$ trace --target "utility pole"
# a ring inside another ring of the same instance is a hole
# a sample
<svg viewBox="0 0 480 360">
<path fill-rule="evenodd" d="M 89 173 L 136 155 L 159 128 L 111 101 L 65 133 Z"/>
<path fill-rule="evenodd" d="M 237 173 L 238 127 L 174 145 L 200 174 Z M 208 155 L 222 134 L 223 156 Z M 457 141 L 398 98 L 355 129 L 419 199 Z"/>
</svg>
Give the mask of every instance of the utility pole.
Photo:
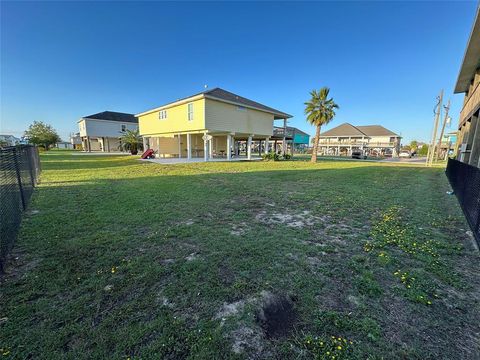
<svg viewBox="0 0 480 360">
<path fill-rule="evenodd" d="M 447 122 L 450 105 L 450 98 L 447 103 L 447 106 L 443 107 L 445 108 L 445 114 L 443 123 L 438 144 L 437 150 L 435 156 L 435 161 L 439 161 L 438 160 L 441 150 L 441 144 L 445 129 L 446 124 Z M 447 150 L 448 152 L 448 147 Z"/>
<path fill-rule="evenodd" d="M 427 156 L 426 162 L 426 166 L 431 166 L 433 162 L 435 150 L 437 132 L 438 128 L 438 124 L 441 112 L 441 109 L 443 101 L 443 88 L 440 93 L 439 97 L 437 97 L 438 101 L 438 102 L 434 109 L 434 122 L 431 140 L 428 151 Z"/>
</svg>

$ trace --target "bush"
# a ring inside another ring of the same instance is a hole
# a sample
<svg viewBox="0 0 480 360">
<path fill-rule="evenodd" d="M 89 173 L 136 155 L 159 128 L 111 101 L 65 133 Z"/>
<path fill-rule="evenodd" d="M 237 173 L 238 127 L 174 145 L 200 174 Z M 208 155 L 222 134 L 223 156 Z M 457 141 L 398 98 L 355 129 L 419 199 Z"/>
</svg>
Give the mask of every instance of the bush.
<svg viewBox="0 0 480 360">
<path fill-rule="evenodd" d="M 271 161 L 269 160 L 278 161 L 279 159 L 279 155 L 273 152 L 268 152 L 270 153 L 264 154 L 262 155 L 262 159 L 266 161 Z"/>
</svg>

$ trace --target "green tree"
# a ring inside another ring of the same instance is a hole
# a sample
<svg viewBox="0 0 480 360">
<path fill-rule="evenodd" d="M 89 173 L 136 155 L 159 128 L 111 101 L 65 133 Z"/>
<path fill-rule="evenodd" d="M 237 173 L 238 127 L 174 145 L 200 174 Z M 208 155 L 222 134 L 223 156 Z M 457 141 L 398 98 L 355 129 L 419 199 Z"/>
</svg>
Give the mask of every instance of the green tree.
<svg viewBox="0 0 480 360">
<path fill-rule="evenodd" d="M 40 145 L 45 146 L 45 150 L 48 150 L 50 146 L 62 140 L 60 138 L 56 130 L 52 126 L 41 121 L 34 121 L 25 132 L 25 136 L 31 144 Z"/>
<path fill-rule="evenodd" d="M 419 148 L 421 149 L 417 151 L 418 155 L 425 156 L 428 154 L 428 146 L 427 144 L 423 144 L 421 148 Z"/>
<path fill-rule="evenodd" d="M 416 151 L 418 147 L 418 142 L 416 140 L 412 140 L 410 143 L 410 148 L 412 151 Z"/>
<path fill-rule="evenodd" d="M 310 92 L 311 98 L 308 102 L 305 102 L 305 112 L 308 122 L 315 126 L 316 126 L 316 133 L 314 139 L 311 162 L 316 162 L 320 136 L 321 126 L 329 123 L 335 117 L 335 110 L 340 107 L 334 102 L 333 98 L 328 98 L 329 92 L 329 87 L 322 87 L 319 91 L 313 90 Z"/>
<path fill-rule="evenodd" d="M 126 151 L 130 151 L 132 155 L 138 154 L 138 150 L 143 148 L 143 145 L 142 138 L 139 134 L 139 130 L 126 130 L 122 136 L 120 137 L 121 145 L 120 145 L 122 149 Z"/>
</svg>

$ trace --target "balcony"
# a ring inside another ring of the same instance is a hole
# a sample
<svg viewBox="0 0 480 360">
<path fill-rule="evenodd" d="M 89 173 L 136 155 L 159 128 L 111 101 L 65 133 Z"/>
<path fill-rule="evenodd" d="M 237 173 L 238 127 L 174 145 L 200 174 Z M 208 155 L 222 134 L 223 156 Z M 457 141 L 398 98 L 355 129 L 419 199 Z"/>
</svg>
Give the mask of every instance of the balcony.
<svg viewBox="0 0 480 360">
<path fill-rule="evenodd" d="M 360 147 L 362 146 L 370 148 L 381 147 L 394 147 L 397 145 L 393 142 L 378 142 L 356 141 L 330 141 L 320 140 L 319 146 L 333 146 L 348 147 L 352 146 L 356 147 Z"/>
<path fill-rule="evenodd" d="M 463 124 L 467 119 L 467 118 L 471 113 L 474 110 L 479 106 L 480 102 L 480 91 L 479 87 L 480 85 L 480 81 L 475 87 L 467 100 L 464 105 L 460 113 L 460 124 Z"/>
</svg>

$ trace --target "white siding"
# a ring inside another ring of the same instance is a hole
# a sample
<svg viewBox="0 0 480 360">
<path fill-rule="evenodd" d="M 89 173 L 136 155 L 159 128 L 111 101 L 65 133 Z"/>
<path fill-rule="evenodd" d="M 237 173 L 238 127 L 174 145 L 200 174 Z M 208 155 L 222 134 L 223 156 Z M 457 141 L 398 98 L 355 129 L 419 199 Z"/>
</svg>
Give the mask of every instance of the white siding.
<svg viewBox="0 0 480 360">
<path fill-rule="evenodd" d="M 126 129 L 131 130 L 138 130 L 138 124 L 125 122 L 113 121 L 102 120 L 88 119 L 82 119 L 79 123 L 80 136 L 99 137 L 120 137 L 122 134 L 122 125 L 125 125 Z"/>
</svg>

